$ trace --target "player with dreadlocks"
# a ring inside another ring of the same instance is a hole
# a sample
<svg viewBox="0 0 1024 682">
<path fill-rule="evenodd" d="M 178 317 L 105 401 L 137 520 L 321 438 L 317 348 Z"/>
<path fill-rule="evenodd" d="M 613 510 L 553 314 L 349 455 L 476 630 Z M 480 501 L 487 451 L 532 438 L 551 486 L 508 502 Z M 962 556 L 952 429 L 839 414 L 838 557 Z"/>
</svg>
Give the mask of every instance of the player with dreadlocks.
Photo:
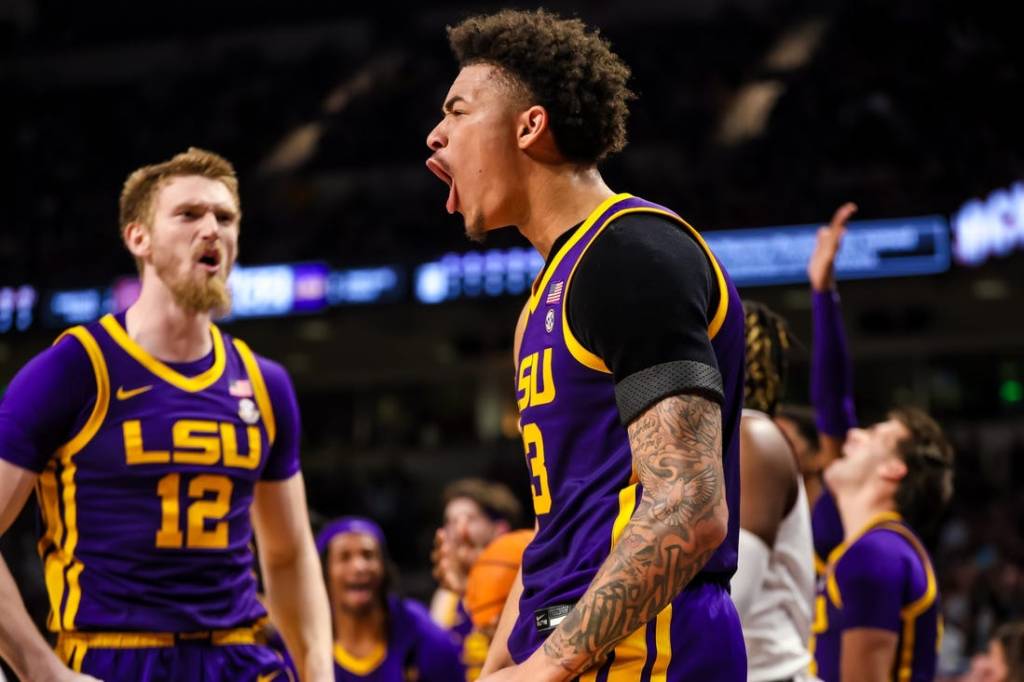
<svg viewBox="0 0 1024 682">
<path fill-rule="evenodd" d="M 790 336 L 784 319 L 760 303 L 745 301 L 746 377 L 741 425 L 741 485 L 739 554 L 738 569 L 732 581 L 732 595 L 741 618 L 748 657 L 748 681 L 812 680 L 807 671 L 812 657 L 806 646 L 810 633 L 814 592 L 813 548 L 809 508 L 794 450 L 774 420 L 784 389 Z"/>
</svg>

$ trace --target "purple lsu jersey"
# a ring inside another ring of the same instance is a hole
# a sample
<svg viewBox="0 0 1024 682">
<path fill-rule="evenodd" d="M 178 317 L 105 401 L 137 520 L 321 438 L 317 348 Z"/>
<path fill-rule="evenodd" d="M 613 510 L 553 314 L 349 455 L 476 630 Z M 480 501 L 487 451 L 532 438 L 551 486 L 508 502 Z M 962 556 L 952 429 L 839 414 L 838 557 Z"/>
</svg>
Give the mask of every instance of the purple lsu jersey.
<svg viewBox="0 0 1024 682">
<path fill-rule="evenodd" d="M 820 580 L 810 647 L 814 657 L 810 671 L 826 682 L 840 682 L 842 633 L 846 630 L 856 628 L 882 629 L 898 633 L 898 642 L 890 678 L 897 682 L 921 682 L 934 680 L 936 672 L 941 625 L 940 602 L 936 579 L 929 556 L 918 538 L 896 513 L 887 512 L 877 516 L 855 537 L 839 545 L 829 556 L 824 579 Z"/>
<path fill-rule="evenodd" d="M 825 561 L 832 551 L 842 543 L 844 535 L 844 531 L 841 518 L 833 496 L 827 487 L 823 485 L 821 494 L 812 508 L 811 519 L 814 550 L 815 570 L 819 577 L 824 575 L 826 568 Z"/>
<path fill-rule="evenodd" d="M 388 643 L 365 657 L 355 657 L 336 642 L 334 649 L 336 682 L 459 682 L 465 678 L 465 671 L 459 660 L 457 646 L 451 641 L 446 632 L 430 620 L 429 614 L 419 603 L 388 596 Z"/>
<path fill-rule="evenodd" d="M 449 637 L 461 653 L 461 661 L 466 670 L 465 682 L 474 682 L 480 675 L 481 669 L 485 662 L 491 639 L 475 628 L 470 615 L 467 610 L 463 599 L 452 593 L 446 593 L 451 603 L 445 604 L 443 620 L 439 623 L 448 633 Z"/>
<path fill-rule="evenodd" d="M 276 435 L 275 415 L 257 359 L 244 343 L 211 327 L 214 360 L 207 370 L 187 377 L 149 354 L 130 337 L 116 317 L 107 314 L 99 322 L 65 332 L 77 339 L 88 355 L 96 381 L 96 397 L 78 433 L 52 456 L 38 479 L 37 492 L 44 530 L 39 545 L 51 605 L 50 628 L 60 631 L 129 631 L 190 632 L 238 628 L 266 615 L 256 596 L 249 508 Z"/>
<path fill-rule="evenodd" d="M 620 420 L 612 374 L 602 359 L 583 347 L 572 335 L 565 306 L 575 269 L 596 237 L 619 216 L 636 212 L 657 213 L 676 222 L 704 249 L 718 285 L 718 308 L 709 312 L 709 335 L 723 381 L 723 462 L 729 518 L 728 536 L 693 582 L 658 617 L 622 641 L 600 670 L 595 669 L 580 679 L 721 679 L 745 679 L 745 655 L 740 623 L 726 589 L 737 563 L 739 475 L 738 429 L 743 401 L 744 361 L 744 320 L 739 297 L 728 276 L 696 231 L 672 211 L 628 194 L 618 194 L 600 204 L 565 243 L 534 284 L 517 361 L 516 396 L 538 531 L 522 557 L 523 589 L 518 618 L 508 641 L 511 657 L 519 663 L 529 657 L 587 589 L 640 502 L 643 492 L 635 473 L 627 430 Z M 706 669 L 692 664 L 701 656 L 708 661 Z M 673 641 L 676 650 L 687 652 L 672 657 Z M 733 663 L 718 666 L 727 657 Z"/>
</svg>

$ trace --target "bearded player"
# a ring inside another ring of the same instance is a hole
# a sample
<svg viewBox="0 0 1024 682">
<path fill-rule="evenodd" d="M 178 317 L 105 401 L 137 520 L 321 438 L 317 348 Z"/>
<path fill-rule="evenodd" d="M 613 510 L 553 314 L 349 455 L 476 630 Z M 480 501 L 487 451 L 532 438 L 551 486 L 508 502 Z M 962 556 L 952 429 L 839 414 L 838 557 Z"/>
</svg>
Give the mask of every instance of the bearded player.
<svg viewBox="0 0 1024 682">
<path fill-rule="evenodd" d="M 443 104 L 443 119 L 428 136 L 429 168 L 449 185 L 447 210 L 462 213 L 468 234 L 476 239 L 499 227 L 514 224 L 546 260 L 521 316 L 515 340 L 516 394 L 537 523 L 537 534 L 524 553 L 520 583 L 509 596 L 481 680 L 743 680 L 746 676 L 744 641 L 727 586 L 736 565 L 738 521 L 738 428 L 743 399 L 743 311 L 734 287 L 697 232 L 671 210 L 607 187 L 597 163 L 625 145 L 629 70 L 604 40 L 577 20 L 564 20 L 545 12 L 505 11 L 469 19 L 448 32 L 461 69 Z"/>
<path fill-rule="evenodd" d="M 330 622 L 325 591 L 308 522 L 304 486 L 298 463 L 299 416 L 294 391 L 285 370 L 219 330 L 210 320 L 230 307 L 227 278 L 237 256 L 240 210 L 237 179 L 229 161 L 194 147 L 166 162 L 140 168 L 127 178 L 120 200 L 121 235 L 141 274 L 140 298 L 126 312 L 71 329 L 17 373 L 0 405 L 0 530 L 7 529 L 34 488 L 42 515 L 41 555 L 51 607 L 49 626 L 57 635 L 56 656 L 31 623 L 6 566 L 0 561 L 0 652 L 23 679 L 185 680 L 287 680 L 284 661 L 258 641 L 259 622 L 267 615 L 257 598 L 251 544 L 255 530 L 270 612 L 305 679 L 332 680 Z"/>
</svg>

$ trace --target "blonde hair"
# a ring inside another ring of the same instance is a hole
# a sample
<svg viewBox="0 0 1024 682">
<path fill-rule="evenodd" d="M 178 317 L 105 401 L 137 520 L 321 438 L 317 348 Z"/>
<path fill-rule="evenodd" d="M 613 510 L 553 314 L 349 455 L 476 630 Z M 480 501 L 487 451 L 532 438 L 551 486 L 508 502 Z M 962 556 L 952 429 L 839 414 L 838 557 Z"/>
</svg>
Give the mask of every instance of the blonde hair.
<svg viewBox="0 0 1024 682">
<path fill-rule="evenodd" d="M 119 202 L 119 220 L 122 239 L 128 226 L 135 223 L 150 224 L 153 217 L 155 199 L 159 191 L 170 178 L 195 175 L 222 182 L 231 193 L 240 213 L 240 200 L 238 190 L 238 180 L 233 166 L 227 159 L 215 153 L 195 147 L 191 147 L 167 161 L 138 168 L 129 175 L 124 183 Z"/>
</svg>

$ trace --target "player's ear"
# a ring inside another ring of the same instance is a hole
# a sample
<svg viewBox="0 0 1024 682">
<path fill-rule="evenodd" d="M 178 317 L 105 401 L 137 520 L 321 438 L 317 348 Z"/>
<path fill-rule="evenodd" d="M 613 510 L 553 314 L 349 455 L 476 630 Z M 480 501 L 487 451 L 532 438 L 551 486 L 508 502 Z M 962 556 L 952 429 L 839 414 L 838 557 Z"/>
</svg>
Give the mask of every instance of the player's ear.
<svg viewBox="0 0 1024 682">
<path fill-rule="evenodd" d="M 122 233 L 124 242 L 130 253 L 136 258 L 143 258 L 149 255 L 151 246 L 151 232 L 149 228 L 140 222 L 133 222 L 125 226 Z"/>
<path fill-rule="evenodd" d="M 548 114 L 545 108 L 539 105 L 533 105 L 520 113 L 517 117 L 516 135 L 518 147 L 525 150 L 535 146 L 550 132 Z"/>
<path fill-rule="evenodd" d="M 879 472 L 883 479 L 898 484 L 906 475 L 908 471 L 906 464 L 903 460 L 897 457 L 889 457 L 884 462 L 879 465 Z"/>
</svg>

